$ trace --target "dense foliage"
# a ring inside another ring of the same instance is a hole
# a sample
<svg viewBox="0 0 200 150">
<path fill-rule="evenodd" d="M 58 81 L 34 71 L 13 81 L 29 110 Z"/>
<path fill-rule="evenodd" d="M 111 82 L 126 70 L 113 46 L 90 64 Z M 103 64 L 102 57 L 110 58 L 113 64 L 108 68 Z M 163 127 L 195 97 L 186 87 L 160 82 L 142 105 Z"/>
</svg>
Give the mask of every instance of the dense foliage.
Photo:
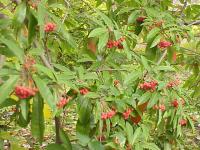
<svg viewBox="0 0 200 150">
<path fill-rule="evenodd" d="M 0 27 L 0 109 L 12 108 L 13 112 L 12 116 L 15 123 L 21 127 L 30 127 L 32 135 L 42 144 L 45 130 L 44 105 L 47 104 L 51 109 L 55 122 L 55 142 L 47 146 L 48 150 L 54 149 L 81 150 L 79 149 L 101 150 L 105 149 L 130 150 L 150 149 L 155 150 L 163 149 L 184 148 L 184 130 L 188 128 L 195 133 L 194 122 L 199 120 L 193 116 L 193 111 L 199 107 L 198 101 L 200 96 L 200 76 L 199 71 L 200 57 L 200 45 L 199 36 L 198 24 L 200 5 L 186 1 L 176 4 L 171 0 L 91 0 L 14 0 L 10 1 L 2 0 Z M 71 139 L 63 129 L 61 117 L 64 111 L 75 106 L 78 117 L 76 124 L 76 139 Z"/>
</svg>

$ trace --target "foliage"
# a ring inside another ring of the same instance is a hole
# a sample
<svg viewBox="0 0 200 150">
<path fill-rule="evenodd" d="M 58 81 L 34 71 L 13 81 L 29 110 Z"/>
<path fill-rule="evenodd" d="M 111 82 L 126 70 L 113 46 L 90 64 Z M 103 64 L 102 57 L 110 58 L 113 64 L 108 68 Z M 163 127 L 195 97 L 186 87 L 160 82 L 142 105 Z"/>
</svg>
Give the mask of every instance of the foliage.
<svg viewBox="0 0 200 150">
<path fill-rule="evenodd" d="M 56 138 L 54 143 L 48 145 L 46 149 L 85 149 L 96 150 L 111 149 L 130 150 L 149 149 L 154 150 L 161 149 L 182 148 L 184 143 L 184 128 L 190 128 L 194 131 L 193 121 L 197 121 L 191 113 L 191 108 L 195 108 L 193 101 L 199 99 L 200 77 L 199 73 L 200 55 L 200 43 L 196 33 L 193 33 L 188 23 L 199 18 L 198 4 L 185 5 L 178 11 L 174 11 L 181 6 L 174 5 L 172 1 L 142 0 L 116 0 L 70 1 L 38 0 L 34 1 L 18 0 L 9 3 L 3 2 L 8 8 L 1 10 L 2 16 L 0 23 L 0 50 L 2 64 L 0 68 L 0 108 L 15 106 L 14 113 L 16 123 L 22 127 L 27 127 L 30 123 L 32 135 L 42 144 L 45 130 L 45 122 L 43 109 L 48 105 L 55 120 L 55 128 Z M 75 143 L 71 143 L 71 139 L 62 128 L 61 118 L 63 111 L 76 104 L 76 111 L 78 118 L 76 125 L 76 138 Z M 190 77 L 182 77 L 180 69 L 188 71 Z M 182 46 L 186 43 L 190 44 L 189 48 Z M 13 100 L 12 95 L 18 96 L 17 100 Z"/>
</svg>

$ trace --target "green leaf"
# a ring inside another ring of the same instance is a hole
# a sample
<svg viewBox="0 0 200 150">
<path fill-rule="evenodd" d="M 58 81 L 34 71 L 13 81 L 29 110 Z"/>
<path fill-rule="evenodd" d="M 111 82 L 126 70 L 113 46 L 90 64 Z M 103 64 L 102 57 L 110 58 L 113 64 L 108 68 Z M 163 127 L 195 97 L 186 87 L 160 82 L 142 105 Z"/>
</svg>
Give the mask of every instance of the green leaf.
<svg viewBox="0 0 200 150">
<path fill-rule="evenodd" d="M 160 150 L 160 149 L 156 144 L 152 143 L 144 143 L 143 146 L 143 148 L 151 150 Z"/>
<path fill-rule="evenodd" d="M 2 104 L 6 99 L 7 98 L 8 98 L 10 94 L 13 90 L 13 89 L 19 78 L 19 76 L 13 76 L 9 78 L 4 84 L 0 86 L 0 104 Z"/>
<path fill-rule="evenodd" d="M 90 150 L 104 150 L 104 148 L 102 144 L 100 143 L 102 142 L 96 141 L 91 141 L 91 143 L 90 141 L 88 145 L 89 149 Z"/>
<path fill-rule="evenodd" d="M 39 32 L 40 30 L 40 39 L 43 39 L 44 37 L 44 29 L 45 19 L 45 15 L 47 12 L 46 8 L 44 7 L 45 5 L 44 1 L 41 1 L 38 5 L 37 9 L 38 7 L 37 16 L 38 24 L 40 28 Z"/>
<path fill-rule="evenodd" d="M 108 41 L 109 37 L 109 35 L 107 31 L 106 33 L 100 36 L 99 39 L 98 46 L 98 50 L 102 51 L 100 50 L 103 49 L 106 45 Z"/>
<path fill-rule="evenodd" d="M 110 20 L 110 18 L 103 13 L 98 10 L 97 9 L 97 14 L 102 18 L 105 23 L 109 28 L 113 29 L 114 27 L 112 20 Z"/>
<path fill-rule="evenodd" d="M 141 60 L 142 64 L 146 70 L 148 70 L 150 73 L 151 69 L 146 58 L 143 56 L 141 56 Z"/>
<path fill-rule="evenodd" d="M 22 114 L 23 119 L 27 121 L 28 120 L 30 107 L 29 100 L 27 99 L 21 99 L 19 102 L 20 110 L 21 116 Z"/>
<path fill-rule="evenodd" d="M 14 27 L 18 28 L 22 26 L 23 23 L 26 16 L 26 4 L 27 3 L 23 2 L 21 3 L 17 6 L 15 14 L 13 19 L 13 23 Z"/>
<path fill-rule="evenodd" d="M 139 11 L 135 10 L 137 11 L 133 11 L 128 18 L 128 24 L 131 24 L 135 22 L 137 17 L 138 17 L 139 13 Z"/>
<path fill-rule="evenodd" d="M 22 64 L 23 62 L 24 53 L 23 48 L 22 50 L 14 40 L 10 39 L 9 40 L 3 37 L 0 37 L 0 42 L 4 43 L 14 55 L 18 57 Z"/>
<path fill-rule="evenodd" d="M 44 130 L 45 126 L 44 121 L 44 116 L 43 109 L 44 105 L 43 100 L 39 94 L 38 94 L 34 96 L 33 101 L 32 107 L 31 122 L 31 132 L 34 137 L 38 139 L 40 143 L 42 143 L 44 134 Z"/>
<path fill-rule="evenodd" d="M 39 90 L 42 97 L 47 103 L 54 112 L 56 109 L 56 103 L 51 91 L 50 90 L 46 83 L 44 82 L 45 81 L 36 76 L 33 76 L 33 78 L 37 86 L 37 87 Z"/>
<path fill-rule="evenodd" d="M 60 128 L 59 133 L 60 137 L 64 147 L 68 150 L 72 150 L 72 146 L 69 138 L 67 134 L 61 129 Z"/>
<path fill-rule="evenodd" d="M 160 41 L 161 37 L 159 34 L 157 37 L 156 35 L 156 37 L 153 41 L 150 47 L 151 48 L 155 47 Z"/>
<path fill-rule="evenodd" d="M 141 72 L 135 70 L 130 73 L 128 74 L 127 75 L 124 80 L 124 84 L 126 85 L 130 85 L 129 84 L 134 82 L 135 81 L 140 77 L 141 73 Z"/>
<path fill-rule="evenodd" d="M 160 32 L 160 29 L 159 28 L 156 28 L 152 29 L 147 35 L 147 37 L 146 40 L 148 44 L 150 42 L 153 41 L 154 37 Z"/>
<path fill-rule="evenodd" d="M 36 29 L 37 23 L 38 23 L 36 18 L 35 17 L 32 13 L 33 12 L 30 12 L 29 17 L 28 32 L 28 44 L 30 45 L 34 39 L 35 36 L 37 32 L 36 33 Z"/>
<path fill-rule="evenodd" d="M 109 31 L 107 30 L 109 29 L 103 28 L 97 28 L 93 30 L 92 30 L 89 35 L 88 37 L 98 37 L 103 34 Z"/>
<path fill-rule="evenodd" d="M 152 108 L 158 101 L 160 97 L 160 94 L 158 93 L 153 93 L 151 99 L 150 98 L 149 102 L 147 106 L 147 109 Z"/>
<path fill-rule="evenodd" d="M 150 98 L 152 94 L 151 92 L 147 92 L 143 94 L 139 99 L 138 105 L 142 104 L 150 100 Z"/>
<path fill-rule="evenodd" d="M 88 99 L 84 98 L 79 102 L 81 102 L 79 110 L 79 119 L 81 124 L 87 124 L 89 122 L 91 114 L 91 105 Z"/>
<path fill-rule="evenodd" d="M 0 109 L 2 109 L 4 107 L 12 106 L 17 104 L 17 101 L 10 98 L 6 99 L 1 105 L 0 103 Z"/>
<path fill-rule="evenodd" d="M 131 123 L 126 122 L 126 131 L 128 142 L 131 143 L 133 138 L 133 129 L 131 125 L 129 124 Z"/>
<path fill-rule="evenodd" d="M 131 145 L 133 145 L 137 139 L 141 134 L 142 131 L 140 127 L 136 129 L 134 133 L 133 137 L 131 141 Z"/>
<path fill-rule="evenodd" d="M 46 148 L 46 150 L 66 150 L 66 149 L 63 145 L 59 144 L 49 144 Z"/>
<path fill-rule="evenodd" d="M 37 65 L 33 65 L 35 66 L 37 70 L 42 72 L 50 78 L 54 80 L 55 80 L 55 77 L 53 73 L 53 70 L 50 69 L 42 65 L 38 64 L 35 64 Z"/>
</svg>

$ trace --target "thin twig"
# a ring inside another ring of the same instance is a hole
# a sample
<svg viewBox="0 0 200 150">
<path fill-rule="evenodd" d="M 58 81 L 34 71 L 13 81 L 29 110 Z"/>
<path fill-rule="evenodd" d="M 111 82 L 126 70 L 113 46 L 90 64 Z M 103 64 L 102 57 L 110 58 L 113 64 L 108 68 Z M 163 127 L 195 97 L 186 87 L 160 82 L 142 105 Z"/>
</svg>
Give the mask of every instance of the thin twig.
<svg viewBox="0 0 200 150">
<path fill-rule="evenodd" d="M 160 58 L 156 64 L 159 65 L 160 65 L 160 64 L 167 54 L 167 49 L 165 49 L 165 50 Z"/>
</svg>

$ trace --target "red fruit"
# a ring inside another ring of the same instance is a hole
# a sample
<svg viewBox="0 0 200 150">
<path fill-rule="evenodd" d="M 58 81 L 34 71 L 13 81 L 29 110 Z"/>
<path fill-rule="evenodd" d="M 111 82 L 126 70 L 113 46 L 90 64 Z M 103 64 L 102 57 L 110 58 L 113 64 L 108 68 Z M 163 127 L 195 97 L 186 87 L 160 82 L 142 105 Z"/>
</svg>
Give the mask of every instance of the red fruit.
<svg viewBox="0 0 200 150">
<path fill-rule="evenodd" d="M 183 119 L 182 118 L 179 122 L 180 125 L 182 126 L 186 126 L 187 122 L 187 120 Z"/>
<path fill-rule="evenodd" d="M 117 48 L 119 49 L 123 49 L 124 48 L 122 44 L 120 44 L 122 43 L 118 44 Z"/>
<path fill-rule="evenodd" d="M 158 45 L 158 47 L 162 49 L 165 48 L 172 46 L 172 43 L 167 41 L 160 41 Z"/>
<path fill-rule="evenodd" d="M 141 120 L 141 116 L 139 115 L 135 117 L 132 116 L 130 117 L 132 122 L 135 124 L 138 124 Z"/>
<path fill-rule="evenodd" d="M 109 40 L 107 43 L 107 48 L 109 48 L 109 49 L 114 47 L 114 44 L 112 40 Z"/>
<path fill-rule="evenodd" d="M 143 23 L 146 18 L 147 17 L 141 17 L 143 16 L 139 17 L 135 20 L 139 23 Z"/>
<path fill-rule="evenodd" d="M 79 89 L 80 94 L 85 95 L 89 93 L 89 90 L 86 88 L 81 88 L 83 89 Z"/>
<path fill-rule="evenodd" d="M 102 113 L 101 115 L 101 119 L 104 120 L 105 120 L 109 117 L 107 117 L 107 113 Z"/>
<path fill-rule="evenodd" d="M 159 107 L 159 108 L 162 112 L 166 110 L 166 108 L 164 104 L 161 104 Z"/>
<path fill-rule="evenodd" d="M 176 79 L 176 80 L 168 82 L 167 86 L 165 87 L 169 88 L 172 88 L 179 85 L 180 84 L 180 80 L 178 79 Z"/>
<path fill-rule="evenodd" d="M 56 24 L 49 22 L 50 23 L 46 23 L 44 28 L 45 32 L 51 32 L 55 31 L 56 27 Z"/>
<path fill-rule="evenodd" d="M 113 117 L 116 113 L 116 111 L 112 110 L 109 112 L 107 112 L 107 118 L 109 119 Z"/>
<path fill-rule="evenodd" d="M 67 97 L 69 98 L 61 98 L 59 102 L 58 101 L 57 106 L 59 109 L 64 107 L 69 101 L 71 98 L 72 97 Z"/>
<path fill-rule="evenodd" d="M 129 108 L 123 113 L 123 117 L 125 120 L 128 119 L 132 111 L 133 110 Z"/>
<path fill-rule="evenodd" d="M 158 84 L 157 81 L 153 81 L 149 82 L 145 82 L 139 85 L 139 88 L 146 91 L 151 91 L 151 92 L 155 91 Z"/>
<path fill-rule="evenodd" d="M 178 104 L 178 100 L 174 100 L 173 102 L 172 100 L 172 106 L 176 108 L 178 108 L 179 102 Z"/>
<path fill-rule="evenodd" d="M 15 88 L 15 92 L 16 96 L 17 96 L 21 99 L 25 99 L 35 95 L 36 94 L 38 90 L 35 88 L 32 89 L 32 88 L 21 86 L 16 86 Z"/>
</svg>

